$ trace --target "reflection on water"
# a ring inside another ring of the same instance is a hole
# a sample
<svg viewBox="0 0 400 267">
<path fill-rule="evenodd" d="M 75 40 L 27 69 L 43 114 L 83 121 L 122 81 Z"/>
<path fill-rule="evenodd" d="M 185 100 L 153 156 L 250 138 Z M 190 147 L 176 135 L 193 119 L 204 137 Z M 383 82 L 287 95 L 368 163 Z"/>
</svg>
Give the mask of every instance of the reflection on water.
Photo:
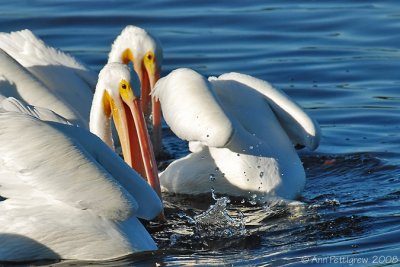
<svg viewBox="0 0 400 267">
<path fill-rule="evenodd" d="M 307 183 L 301 199 L 292 202 L 276 201 L 260 206 L 230 198 L 230 204 L 225 196 L 212 197 L 212 193 L 194 198 L 165 195 L 167 222 L 164 226 L 151 222 L 145 224 L 160 247 L 159 251 L 128 256 L 117 260 L 91 264 L 111 266 L 190 265 L 278 266 L 282 265 L 307 266 L 302 261 L 308 257 L 346 257 L 352 259 L 367 259 L 368 263 L 357 266 L 395 264 L 395 256 L 400 256 L 400 107 L 399 74 L 400 65 L 399 4 L 393 0 L 377 3 L 373 1 L 311 1 L 301 4 L 292 0 L 279 3 L 268 1 L 212 1 L 190 2 L 186 5 L 179 1 L 97 1 L 96 5 L 83 1 L 57 1 L 43 0 L 20 3 L 15 1 L 5 0 L 0 5 L 0 32 L 29 28 L 50 44 L 74 55 L 95 70 L 99 70 L 106 60 L 110 45 L 120 30 L 127 24 L 135 24 L 150 30 L 162 41 L 165 56 L 163 75 L 178 67 L 191 67 L 207 76 L 233 71 L 246 73 L 269 81 L 295 99 L 320 123 L 323 135 L 320 148 L 315 152 L 303 151 L 301 155 L 307 175 Z M 172 158 L 161 161 L 158 166 L 163 170 L 172 160 L 188 154 L 187 143 L 178 140 L 164 124 L 164 146 Z M 86 266 L 90 262 L 62 261 L 60 265 Z M 328 265 L 329 262 L 307 262 L 315 266 Z"/>
</svg>

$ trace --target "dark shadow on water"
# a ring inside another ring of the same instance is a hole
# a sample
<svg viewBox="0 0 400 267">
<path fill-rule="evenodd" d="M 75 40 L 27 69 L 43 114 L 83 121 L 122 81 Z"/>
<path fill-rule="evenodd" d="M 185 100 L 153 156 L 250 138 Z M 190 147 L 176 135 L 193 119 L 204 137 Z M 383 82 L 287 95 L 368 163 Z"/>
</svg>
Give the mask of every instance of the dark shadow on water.
<svg viewBox="0 0 400 267">
<path fill-rule="evenodd" d="M 165 266 L 164 257 L 175 252 L 169 252 L 162 250 L 156 251 L 149 251 L 136 253 L 113 259 L 100 261 L 94 261 L 72 260 L 63 260 L 58 263 L 51 264 L 51 266 L 63 267 L 70 266 L 78 267 L 95 266 L 108 266 L 112 267 L 119 266 L 136 266 L 140 267 L 157 266 Z"/>
<path fill-rule="evenodd" d="M 46 246 L 34 240 L 27 237 L 21 235 L 11 234 L 4 234 L 0 233 L 0 266 L 25 266 L 33 264 L 37 265 L 44 264 L 48 264 L 56 261 L 60 256 L 52 250 Z"/>
</svg>

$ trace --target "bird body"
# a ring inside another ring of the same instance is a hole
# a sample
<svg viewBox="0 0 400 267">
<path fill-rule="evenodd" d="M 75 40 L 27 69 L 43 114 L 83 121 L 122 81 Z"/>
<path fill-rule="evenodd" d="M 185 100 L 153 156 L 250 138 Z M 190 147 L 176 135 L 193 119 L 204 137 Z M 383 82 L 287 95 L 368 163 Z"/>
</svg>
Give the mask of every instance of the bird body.
<svg viewBox="0 0 400 267">
<path fill-rule="evenodd" d="M 83 259 L 94 260 L 114 258 L 138 251 L 157 249 L 154 242 L 137 218 L 150 219 L 158 215 L 162 207 L 159 197 L 138 174 L 127 165 L 98 138 L 83 128 L 61 123 L 64 119 L 51 112 L 43 113 L 44 109 L 29 107 L 15 111 L 24 105 L 16 100 L 7 98 L 0 103 L 0 122 L 3 126 L 0 130 L 0 213 L 0 244 L 0 261 L 13 261 L 43 259 Z M 47 122 L 38 118 L 45 117 Z"/>
<path fill-rule="evenodd" d="M 46 107 L 65 117 L 70 121 L 82 127 L 89 128 L 89 117 L 91 104 L 97 81 L 97 74 L 75 58 L 46 44 L 29 30 L 24 30 L 8 33 L 0 33 L 0 79 L 9 83 L 7 87 L 0 85 L 0 93 L 6 96 L 12 96 L 32 105 Z M 131 60 L 142 84 L 143 109 L 147 115 L 151 115 L 150 91 L 159 77 L 163 57 L 161 45 L 158 40 L 143 29 L 129 24 L 116 38 L 110 50 L 108 63 L 117 62 L 127 64 Z M 160 127 L 161 120 L 160 115 L 156 115 L 158 121 L 156 127 Z M 35 84 L 35 91 L 32 85 L 26 87 L 26 83 Z"/>
<path fill-rule="evenodd" d="M 69 120 L 69 121 L 82 127 L 88 128 L 90 108 L 94 90 L 97 80 L 97 76 L 95 73 L 72 57 L 54 48 L 47 45 L 29 30 L 23 30 L 21 31 L 6 33 L 0 33 L 0 93 L 9 97 L 15 97 L 26 103 L 37 106 L 45 107 L 50 109 Z"/>
<path fill-rule="evenodd" d="M 150 188 L 144 179 L 127 165 L 112 150 L 112 141 L 106 140 L 108 147 L 97 137 L 86 130 L 89 126 L 89 116 L 97 75 L 71 57 L 45 44 L 28 30 L 0 34 L 0 102 L 0 205 L 0 261 L 14 261 L 44 259 L 67 259 L 98 260 L 118 257 L 139 251 L 157 249 L 156 245 L 137 218 L 151 219 L 163 212 L 160 197 Z M 97 131 L 111 133 L 109 119 L 111 113 L 124 116 L 131 111 L 133 117 L 124 122 L 124 142 L 131 138 L 126 133 L 135 135 L 134 130 L 141 130 L 144 122 L 137 124 L 135 120 L 137 116 L 135 94 L 141 88 L 138 79 L 134 80 L 131 88 L 131 77 L 126 66 L 115 63 L 105 67 L 108 81 L 100 77 L 98 84 L 100 88 L 100 102 L 92 112 L 94 117 L 108 116 L 97 122 Z M 129 156 L 148 156 L 143 160 L 147 173 L 155 172 L 149 168 L 156 165 L 148 155 L 149 145 L 142 145 L 147 133 L 142 131 L 138 137 L 136 151 L 129 152 Z M 110 97 L 105 99 L 101 93 L 107 91 Z M 159 177 L 152 174 L 152 182 Z M 135 121 L 135 126 L 127 125 Z M 119 106 L 111 106 L 118 102 Z M 136 149 L 129 145 L 128 149 Z"/>
<path fill-rule="evenodd" d="M 178 69 L 161 79 L 152 94 L 160 100 L 166 122 L 177 136 L 189 142 L 189 147 L 192 153 L 173 162 L 160 176 L 161 185 L 165 191 L 186 194 L 209 193 L 212 187 L 217 193 L 252 198 L 259 202 L 266 202 L 270 197 L 294 198 L 300 194 L 305 184 L 305 175 L 303 166 L 294 148 L 294 144 L 301 144 L 315 150 L 319 142 L 319 126 L 303 110 L 283 93 L 263 81 L 250 76 L 237 73 L 224 74 L 218 78 L 212 77 L 208 80 L 190 69 Z"/>
<path fill-rule="evenodd" d="M 140 99 L 140 83 L 136 73 L 130 74 L 127 67 L 118 66 L 119 62 L 111 62 L 114 66 L 107 69 L 117 69 L 115 78 L 111 74 L 98 81 L 96 86 L 97 75 L 72 57 L 54 48 L 47 45 L 29 30 L 7 33 L 0 33 L 0 94 L 9 97 L 14 97 L 27 104 L 50 109 L 74 124 L 88 129 L 97 135 L 114 150 L 114 143 L 121 144 L 124 156 L 128 164 L 136 169 L 140 174 L 145 175 L 144 166 L 132 166 L 131 154 L 138 152 L 142 145 L 128 148 L 129 139 L 136 135 L 134 129 L 139 130 L 138 126 L 132 127 L 126 124 L 133 124 L 134 120 L 124 121 L 124 129 L 116 133 L 112 129 L 108 114 L 104 113 L 106 108 L 108 113 L 118 113 L 126 119 L 125 108 L 120 99 L 118 87 L 122 78 L 129 84 L 131 77 L 134 82 L 135 98 Z M 127 25 L 126 29 L 137 29 L 133 31 L 124 30 L 112 46 L 110 54 L 123 56 L 124 52 L 124 45 L 124 41 L 133 43 L 132 51 L 142 52 L 140 44 L 147 45 L 143 40 L 148 40 L 148 38 L 142 38 L 135 32 L 146 33 L 143 29 Z M 147 64 L 145 70 L 146 74 L 152 70 L 158 75 L 160 69 L 155 60 L 155 55 L 162 60 L 162 52 L 161 55 L 155 54 L 152 63 Z M 108 100 L 104 102 L 103 93 L 106 90 L 113 93 Z M 146 176 L 150 173 L 156 180 L 156 170 L 150 171 L 151 167 L 147 165 Z M 119 104 L 110 110 L 110 102 Z M 95 87 L 98 95 L 93 100 L 93 94 Z M 148 154 L 147 147 L 140 152 Z M 112 80 L 114 84 L 109 81 L 106 85 L 104 79 Z M 152 165 L 156 166 L 155 159 L 146 159 L 153 161 Z M 142 133 L 145 139 L 147 134 Z M 134 161 L 140 161 L 139 157 Z M 147 177 L 152 181 L 155 179 Z M 107 103 L 107 107 L 102 104 Z"/>
</svg>

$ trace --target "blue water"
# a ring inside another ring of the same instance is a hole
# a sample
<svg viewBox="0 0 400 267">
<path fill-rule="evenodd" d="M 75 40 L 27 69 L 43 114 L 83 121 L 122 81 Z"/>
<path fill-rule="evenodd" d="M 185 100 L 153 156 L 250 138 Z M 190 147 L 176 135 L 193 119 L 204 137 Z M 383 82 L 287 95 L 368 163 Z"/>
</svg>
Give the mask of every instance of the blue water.
<svg viewBox="0 0 400 267">
<path fill-rule="evenodd" d="M 199 235 L 189 219 L 202 213 L 215 201 L 209 196 L 197 201 L 166 196 L 169 223 L 163 227 L 147 225 L 161 249 L 157 252 L 132 256 L 109 262 L 97 263 L 103 265 L 142 265 L 181 266 L 185 265 L 282 266 L 322 266 L 379 266 L 400 263 L 400 10 L 399 1 L 304 1 L 303 5 L 296 1 L 126 1 L 27 0 L 23 1 L 3 0 L 0 4 L 0 31 L 10 31 L 28 28 L 51 45 L 71 54 L 98 72 L 106 61 L 111 43 L 125 25 L 132 24 L 146 28 L 161 40 L 164 50 L 163 76 L 178 67 L 190 67 L 207 76 L 233 71 L 246 73 L 267 80 L 299 102 L 320 124 L 322 129 L 321 145 L 316 152 L 301 152 L 308 179 L 302 197 L 297 204 L 275 203 L 260 207 L 231 202 L 227 210 L 235 216 L 241 212 L 247 222 L 245 233 L 224 237 Z M 179 157 L 188 153 L 186 145 L 180 141 L 165 127 L 165 147 L 172 156 Z M 65 261 L 58 264 L 67 266 L 71 264 L 84 265 L 89 263 Z"/>
</svg>

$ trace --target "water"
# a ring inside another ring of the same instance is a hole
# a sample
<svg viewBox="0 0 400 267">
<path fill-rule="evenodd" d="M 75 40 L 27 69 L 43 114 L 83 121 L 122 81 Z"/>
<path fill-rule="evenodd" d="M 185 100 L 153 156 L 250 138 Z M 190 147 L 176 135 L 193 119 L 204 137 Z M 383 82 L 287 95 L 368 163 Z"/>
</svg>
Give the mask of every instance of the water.
<svg viewBox="0 0 400 267">
<path fill-rule="evenodd" d="M 208 76 L 233 71 L 246 73 L 267 80 L 284 91 L 300 103 L 320 123 L 323 135 L 320 148 L 315 152 L 300 152 L 307 174 L 307 184 L 301 199 L 295 202 L 274 202 L 262 207 L 232 199 L 221 211 L 234 220 L 245 220 L 245 230 L 224 235 L 200 232 L 195 220 L 216 202 L 210 194 L 194 200 L 166 195 L 166 210 L 169 221 L 165 227 L 152 223 L 146 225 L 160 247 L 158 252 L 140 254 L 97 264 L 109 266 L 123 265 L 160 266 L 204 265 L 319 266 L 323 265 L 344 266 L 387 265 L 400 263 L 400 74 L 400 8 L 397 1 L 306 1 L 300 5 L 297 0 L 281 3 L 270 1 L 137 1 L 20 1 L 3 0 L 0 5 L 0 32 L 29 28 L 51 45 L 70 53 L 97 71 L 105 64 L 111 42 L 125 25 L 134 24 L 148 29 L 160 39 L 164 48 L 163 76 L 178 67 L 190 67 Z M 175 159 L 188 153 L 186 144 L 177 140 L 165 125 L 165 147 Z M 87 265 L 87 262 L 63 261 L 60 265 Z M 169 164 L 168 160 L 161 162 L 162 168 Z"/>
</svg>

